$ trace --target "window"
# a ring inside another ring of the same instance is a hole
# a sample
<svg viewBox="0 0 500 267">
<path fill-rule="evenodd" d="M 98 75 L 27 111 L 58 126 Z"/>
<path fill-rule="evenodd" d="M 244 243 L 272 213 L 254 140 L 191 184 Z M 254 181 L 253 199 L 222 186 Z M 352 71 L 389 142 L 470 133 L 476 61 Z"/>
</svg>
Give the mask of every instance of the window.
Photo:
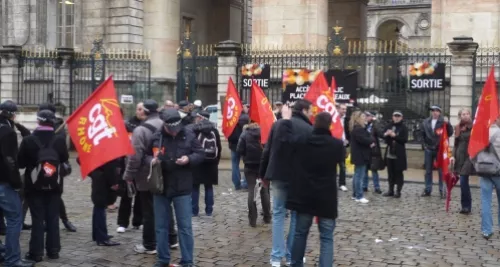
<svg viewBox="0 0 500 267">
<path fill-rule="evenodd" d="M 75 27 L 75 0 L 58 0 L 57 7 L 57 47 L 74 47 Z"/>
</svg>

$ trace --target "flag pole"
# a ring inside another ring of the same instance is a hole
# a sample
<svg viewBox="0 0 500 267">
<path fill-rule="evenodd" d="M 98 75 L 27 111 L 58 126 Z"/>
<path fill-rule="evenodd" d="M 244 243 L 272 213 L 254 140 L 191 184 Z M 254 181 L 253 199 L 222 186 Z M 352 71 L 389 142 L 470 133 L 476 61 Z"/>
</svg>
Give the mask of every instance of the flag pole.
<svg viewBox="0 0 500 267">
<path fill-rule="evenodd" d="M 66 125 L 66 121 L 64 121 L 55 131 L 55 133 L 57 133 L 61 131 Z"/>
</svg>

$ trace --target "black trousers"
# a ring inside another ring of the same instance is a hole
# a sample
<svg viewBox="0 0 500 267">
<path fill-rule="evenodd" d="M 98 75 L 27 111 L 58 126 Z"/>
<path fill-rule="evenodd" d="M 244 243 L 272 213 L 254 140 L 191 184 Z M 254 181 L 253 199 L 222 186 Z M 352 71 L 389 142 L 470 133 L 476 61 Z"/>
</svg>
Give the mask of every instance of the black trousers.
<svg viewBox="0 0 500 267">
<path fill-rule="evenodd" d="M 245 167 L 244 172 L 248 186 L 248 203 L 249 215 L 248 213 L 249 221 L 250 225 L 256 225 L 256 222 L 258 215 L 256 202 L 254 200 L 254 190 L 258 174 L 258 170 L 246 168 Z M 268 188 L 262 188 L 260 192 L 261 202 L 262 208 L 264 215 L 264 221 L 271 221 L 270 200 L 270 196 Z"/>
<path fill-rule="evenodd" d="M 61 197 L 59 209 L 60 209 L 59 217 L 63 222 L 68 221 L 68 217 L 66 211 L 65 205 L 64 202 Z M 24 193 L 21 193 L 21 199 L 23 203 L 22 205 L 23 213 L 23 221 L 24 223 L 25 219 L 29 206 L 27 201 L 25 201 L 24 197 Z M 3 225 L 4 227 L 5 224 L 3 218 L 3 214 L 0 210 L 0 219 L 1 217 L 0 224 L 0 229 L 4 228 L 1 226 Z"/>
<path fill-rule="evenodd" d="M 45 228 L 46 228 L 46 233 L 45 246 L 47 254 L 52 254 L 59 253 L 61 248 L 60 242 L 59 221 L 60 206 L 61 200 L 61 195 L 56 193 L 36 193 L 26 198 L 29 206 L 32 219 L 32 225 L 31 236 L 29 244 L 29 253 L 34 256 L 43 256 Z"/>
<path fill-rule="evenodd" d="M 345 186 L 346 184 L 346 170 L 345 157 L 338 165 L 339 170 L 338 179 L 338 186 Z"/>
<path fill-rule="evenodd" d="M 100 207 L 98 207 L 94 205 L 93 211 L 92 224 L 92 235 L 93 241 L 100 242 L 104 242 L 109 240 L 109 235 L 108 235 L 106 219 L 106 208 Z"/>
<path fill-rule="evenodd" d="M 139 227 L 142 223 L 142 209 L 140 197 L 140 193 L 138 190 L 134 198 L 135 199 L 130 198 L 126 191 L 121 197 L 118 213 L 117 224 L 121 227 L 128 228 L 130 220 L 131 213 L 133 213 L 132 226 Z M 131 206 L 133 201 L 133 207 Z"/>
<path fill-rule="evenodd" d="M 404 184 L 404 179 L 403 170 L 400 169 L 397 165 L 397 160 L 395 159 L 387 159 L 387 168 L 388 176 L 389 190 L 390 192 L 394 192 L 394 186 L 397 186 L 397 191 L 399 192 L 401 191 Z"/>
</svg>

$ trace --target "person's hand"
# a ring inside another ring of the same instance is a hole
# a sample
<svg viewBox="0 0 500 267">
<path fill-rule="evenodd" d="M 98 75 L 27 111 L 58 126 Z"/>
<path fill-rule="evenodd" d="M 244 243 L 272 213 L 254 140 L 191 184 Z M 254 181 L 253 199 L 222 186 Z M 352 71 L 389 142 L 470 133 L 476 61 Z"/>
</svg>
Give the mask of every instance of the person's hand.
<svg viewBox="0 0 500 267">
<path fill-rule="evenodd" d="M 455 163 L 455 158 L 453 157 L 450 158 L 450 163 L 453 164 Z"/>
<path fill-rule="evenodd" d="M 126 183 L 130 185 L 134 183 L 133 182 L 132 180 L 126 180 Z"/>
<path fill-rule="evenodd" d="M 386 136 L 390 135 L 392 131 L 390 130 L 386 130 L 386 133 L 385 131 L 384 136 Z"/>
<path fill-rule="evenodd" d="M 117 191 L 119 189 L 119 185 L 118 184 L 114 184 L 116 185 L 111 186 L 111 188 L 113 191 Z"/>
<path fill-rule="evenodd" d="M 265 188 L 269 188 L 270 182 L 270 181 L 265 178 L 263 178 L 261 179 L 262 183 L 262 186 Z"/>
<path fill-rule="evenodd" d="M 181 165 L 185 165 L 189 163 L 189 158 L 186 156 L 182 156 L 182 157 L 177 159 L 176 162 L 176 164 Z"/>
<path fill-rule="evenodd" d="M 374 144 L 373 142 L 370 146 L 370 148 L 372 148 L 376 146 L 375 142 Z"/>
<path fill-rule="evenodd" d="M 156 157 L 152 159 L 151 163 L 152 165 L 156 165 L 159 161 L 160 160 Z"/>
<path fill-rule="evenodd" d="M 395 137 L 397 135 L 392 131 L 388 134 L 392 137 Z"/>
<path fill-rule="evenodd" d="M 282 107 L 281 111 L 282 119 L 283 119 L 287 120 L 291 118 L 292 114 L 292 111 L 290 107 L 286 104 Z"/>
</svg>

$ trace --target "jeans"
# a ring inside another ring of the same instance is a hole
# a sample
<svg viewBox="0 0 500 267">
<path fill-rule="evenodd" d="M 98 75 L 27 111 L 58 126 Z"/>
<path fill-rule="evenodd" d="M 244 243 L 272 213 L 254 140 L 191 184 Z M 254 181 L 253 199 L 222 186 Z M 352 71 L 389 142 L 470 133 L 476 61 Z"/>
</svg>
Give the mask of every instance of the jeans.
<svg viewBox="0 0 500 267">
<path fill-rule="evenodd" d="M 355 165 L 353 179 L 353 197 L 357 200 L 361 199 L 363 198 L 363 194 L 362 181 L 365 177 L 367 165 Z"/>
<path fill-rule="evenodd" d="M 118 212 L 117 224 L 121 227 L 128 228 L 130 220 L 131 213 L 133 213 L 132 226 L 139 227 L 142 223 L 142 212 L 140 198 L 140 193 L 138 190 L 134 198 L 130 198 L 126 191 L 121 197 L 120 204 Z M 133 207 L 131 206 L 133 201 Z"/>
<path fill-rule="evenodd" d="M 271 190 L 273 201 L 272 234 L 272 241 L 271 262 L 281 262 L 282 257 L 286 257 L 287 262 L 291 261 L 291 248 L 292 248 L 296 222 L 296 212 L 292 211 L 287 239 L 285 247 L 285 238 L 284 233 L 286 209 L 285 205 L 287 198 L 287 183 L 280 181 L 271 181 Z"/>
<path fill-rule="evenodd" d="M 433 180 L 433 168 L 434 162 L 436 158 L 437 152 L 426 149 L 425 149 L 424 155 L 425 175 L 425 192 L 430 193 L 432 192 Z M 439 191 L 443 193 L 443 186 L 442 171 L 439 167 L 438 171 L 439 179 Z"/>
<path fill-rule="evenodd" d="M 46 250 L 47 254 L 55 254 L 59 253 L 61 248 L 60 239 L 59 219 L 60 211 L 61 195 L 57 193 L 36 193 L 26 198 L 29 206 L 32 219 L 32 225 L 31 236 L 29 244 L 29 254 L 36 257 L 44 255 L 43 251 L 44 247 L 44 237 L 46 231 Z"/>
<path fill-rule="evenodd" d="M 208 215 L 212 215 L 213 211 L 214 200 L 214 196 L 213 185 L 211 184 L 204 184 L 205 194 L 205 213 Z M 193 185 L 192 198 L 192 214 L 194 215 L 198 215 L 199 211 L 199 202 L 200 188 L 200 184 L 195 184 Z"/>
<path fill-rule="evenodd" d="M 248 210 L 249 208 L 248 216 L 250 225 L 255 226 L 258 216 L 256 201 L 254 201 L 254 195 L 255 197 L 254 190 L 255 186 L 258 175 L 258 170 L 256 169 L 245 168 L 244 171 L 249 186 L 247 204 L 248 202 Z M 270 197 L 268 188 L 261 188 L 260 193 L 261 202 L 262 208 L 264 215 L 264 222 L 269 223 L 271 219 L 270 202 Z"/>
<path fill-rule="evenodd" d="M 12 266 L 20 260 L 20 245 L 19 240 L 22 227 L 22 206 L 19 194 L 8 184 L 0 184 L 0 209 L 2 209 L 6 221 L 5 254 L 5 259 L 4 266 L 8 267 Z"/>
<path fill-rule="evenodd" d="M 492 205 L 492 198 L 493 190 L 495 187 L 498 203 L 500 203 L 500 177 L 496 177 L 490 178 L 480 177 L 481 201 L 481 230 L 483 234 L 489 234 L 493 233 L 493 221 L 491 209 Z M 498 220 L 500 226 L 500 204 L 499 207 L 499 214 Z"/>
<path fill-rule="evenodd" d="M 291 267 L 303 267 L 304 265 L 303 260 L 306 248 L 309 231 L 313 221 L 314 216 L 300 212 L 297 216 L 297 221 L 292 251 L 292 256 Z M 329 219 L 319 217 L 318 229 L 320 233 L 320 244 L 319 267 L 329 267 L 333 266 L 334 252 L 334 243 L 333 234 L 336 223 L 334 219 Z"/>
<path fill-rule="evenodd" d="M 240 167 L 240 156 L 238 152 L 231 150 L 231 155 L 232 175 L 232 180 L 236 190 L 238 190 L 242 188 L 247 188 L 246 180 L 244 176 L 243 177 L 241 176 Z"/>
<path fill-rule="evenodd" d="M 372 175 L 373 183 L 375 191 L 376 190 L 380 190 L 379 177 L 378 171 L 371 171 Z M 367 170 L 366 168 L 365 174 L 363 180 L 362 187 L 363 189 L 367 189 L 369 184 L 368 168 Z"/>
<path fill-rule="evenodd" d="M 461 198 L 461 203 L 462 209 L 468 209 L 470 212 L 472 203 L 471 194 L 469 183 L 469 176 L 467 175 L 461 175 L 460 178 Z"/>
<path fill-rule="evenodd" d="M 178 228 L 179 244 L 181 252 L 181 258 L 180 265 L 193 265 L 194 240 L 192 226 L 192 212 L 191 195 L 187 195 L 174 197 L 168 197 L 164 195 L 154 195 L 155 228 L 157 240 L 157 257 L 158 263 L 165 264 L 170 264 L 169 237 L 169 230 L 171 206 L 173 202 Z"/>
<path fill-rule="evenodd" d="M 109 240 L 109 237 L 107 229 L 106 216 L 106 208 L 96 206 L 95 205 L 93 209 L 92 222 L 92 233 L 93 241 L 99 242 L 103 242 Z"/>
</svg>

